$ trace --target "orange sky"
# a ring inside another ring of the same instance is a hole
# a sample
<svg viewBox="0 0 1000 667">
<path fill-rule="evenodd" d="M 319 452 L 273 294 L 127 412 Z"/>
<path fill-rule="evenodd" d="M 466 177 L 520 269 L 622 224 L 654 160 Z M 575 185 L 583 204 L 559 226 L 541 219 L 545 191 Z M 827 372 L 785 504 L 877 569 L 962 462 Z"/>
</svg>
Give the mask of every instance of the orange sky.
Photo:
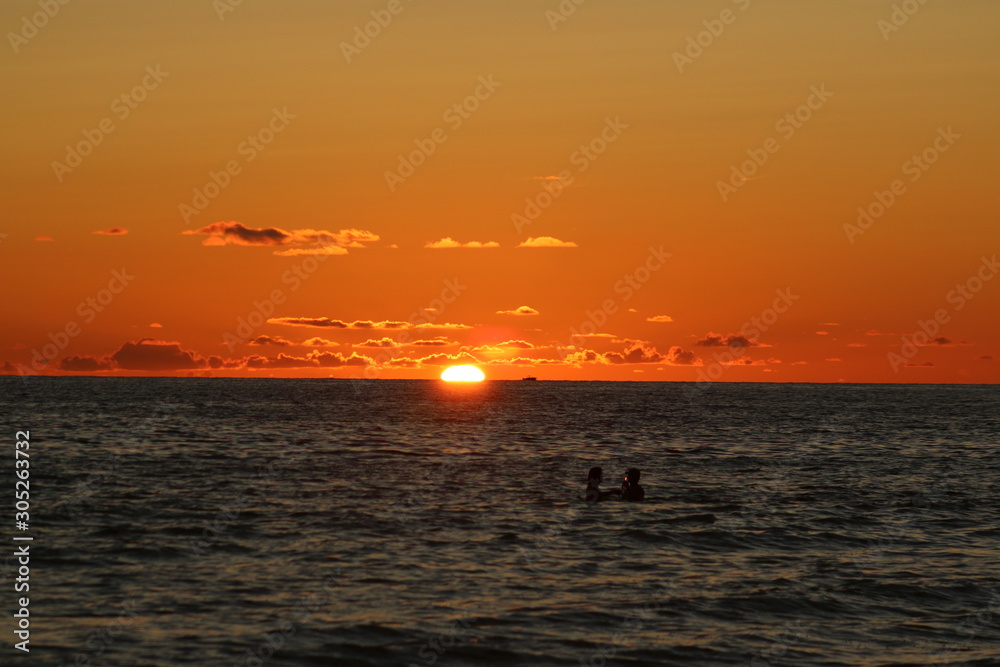
<svg viewBox="0 0 1000 667">
<path fill-rule="evenodd" d="M 988 0 L 812 3 L 783 0 L 586 2 L 564 16 L 559 0 L 430 3 L 417 0 L 274 3 L 197 0 L 51 4 L 16 0 L 0 8 L 7 45 L 0 67 L 5 85 L 0 242 L 4 295 L 0 361 L 4 373 L 428 378 L 449 364 L 476 361 L 490 378 L 858 382 L 997 382 L 1000 378 L 997 187 L 1000 48 L 995 38 L 1000 6 Z"/>
</svg>

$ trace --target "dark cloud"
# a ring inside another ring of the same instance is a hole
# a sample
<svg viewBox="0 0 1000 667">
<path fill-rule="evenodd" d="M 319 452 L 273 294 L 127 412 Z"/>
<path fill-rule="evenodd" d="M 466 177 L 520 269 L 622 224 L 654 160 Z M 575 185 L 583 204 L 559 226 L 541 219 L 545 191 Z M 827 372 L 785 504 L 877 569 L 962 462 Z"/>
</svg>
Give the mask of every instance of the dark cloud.
<svg viewBox="0 0 1000 667">
<path fill-rule="evenodd" d="M 469 325 L 446 323 L 428 323 L 414 324 L 402 321 L 382 321 L 360 320 L 349 322 L 323 317 L 283 317 L 267 319 L 268 324 L 322 328 L 377 330 L 435 329 L 470 329 Z"/>
<path fill-rule="evenodd" d="M 217 222 L 196 230 L 186 230 L 181 233 L 187 235 L 201 234 L 220 239 L 223 244 L 230 244 L 251 246 L 256 245 L 267 245 L 274 246 L 283 245 L 289 242 L 292 236 L 289 232 L 276 228 L 250 228 L 238 222 Z M 215 246 L 220 243 L 210 243 Z M 205 244 L 210 244 L 207 240 Z"/>
<path fill-rule="evenodd" d="M 109 358 L 100 358 L 89 355 L 83 355 L 81 356 L 72 356 L 61 359 L 58 363 L 56 367 L 61 370 L 73 372 L 96 372 L 112 370 L 114 366 Z"/>
<path fill-rule="evenodd" d="M 333 352 L 325 352 L 314 351 L 308 356 L 320 367 L 328 368 L 345 366 L 352 367 L 365 367 L 373 364 L 372 359 L 354 354 L 346 356 Z"/>
<path fill-rule="evenodd" d="M 181 234 L 192 235 L 196 234 L 208 236 L 202 244 L 210 246 L 229 245 L 252 246 L 286 246 L 286 250 L 276 251 L 277 255 L 290 256 L 316 254 L 320 255 L 347 254 L 346 247 L 364 247 L 364 243 L 379 241 L 380 236 L 367 230 L 347 229 L 338 232 L 310 229 L 286 230 L 274 227 L 268 228 L 250 228 L 239 222 L 215 222 L 197 230 L 186 230 Z"/>
<path fill-rule="evenodd" d="M 696 341 L 695 345 L 705 347 L 729 347 L 737 349 L 760 346 L 758 342 L 747 338 L 742 334 L 732 333 L 726 336 L 709 332 L 706 336 Z"/>
<path fill-rule="evenodd" d="M 269 346 L 287 347 L 292 345 L 291 341 L 278 337 L 274 337 L 263 335 L 249 341 L 249 345 L 260 346 Z"/>
<path fill-rule="evenodd" d="M 207 365 L 207 361 L 199 356 L 194 352 L 182 349 L 179 343 L 162 341 L 147 338 L 134 342 L 128 342 L 122 345 L 110 358 L 118 367 L 124 370 L 136 370 L 161 371 L 198 369 L 203 368 Z"/>
<path fill-rule="evenodd" d="M 424 347 L 441 347 L 455 345 L 458 343 L 449 340 L 444 336 L 431 339 L 418 340 L 410 344 L 413 346 Z"/>
<path fill-rule="evenodd" d="M 106 235 L 110 236 L 123 235 L 128 234 L 128 230 L 124 228 L 118 227 L 112 227 L 106 230 L 97 230 L 91 233 L 97 235 Z"/>
<path fill-rule="evenodd" d="M 632 364 L 663 363 L 668 359 L 652 347 L 648 347 L 640 344 L 636 344 L 628 348 L 623 353 L 615 352 L 607 352 L 604 356 L 609 363 L 617 365 L 622 364 Z"/>
<path fill-rule="evenodd" d="M 673 365 L 693 365 L 697 364 L 699 360 L 693 352 L 684 350 L 678 346 L 672 346 L 669 351 L 667 358 L 668 362 Z"/>
</svg>

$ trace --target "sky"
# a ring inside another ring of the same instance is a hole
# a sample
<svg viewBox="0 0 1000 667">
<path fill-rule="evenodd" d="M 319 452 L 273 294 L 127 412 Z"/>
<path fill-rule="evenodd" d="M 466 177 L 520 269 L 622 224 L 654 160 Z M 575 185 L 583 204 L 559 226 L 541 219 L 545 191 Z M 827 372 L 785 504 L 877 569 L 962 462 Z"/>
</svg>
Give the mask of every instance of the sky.
<svg viewBox="0 0 1000 667">
<path fill-rule="evenodd" d="M 1000 378 L 998 192 L 1000 85 L 1000 5 L 989 0 L 804 2 L 789 0 L 653 0 L 357 1 L 178 0 L 168 3 L 11 1 L 2 4 L 4 102 L 0 263 L 3 291 L 0 368 L 4 374 L 390 378 L 435 378 L 449 365 L 475 363 L 491 379 L 689 381 L 996 383 Z"/>
</svg>

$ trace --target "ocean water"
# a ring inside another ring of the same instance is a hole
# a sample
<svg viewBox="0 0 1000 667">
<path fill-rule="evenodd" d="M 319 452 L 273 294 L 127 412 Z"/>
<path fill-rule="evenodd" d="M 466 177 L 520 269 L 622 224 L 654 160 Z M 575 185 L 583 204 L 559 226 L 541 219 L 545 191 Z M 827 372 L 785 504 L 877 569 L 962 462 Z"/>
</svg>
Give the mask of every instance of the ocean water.
<svg viewBox="0 0 1000 667">
<path fill-rule="evenodd" d="M 8 446 L 1 478 L 13 489 L 15 430 L 30 430 L 31 502 L 31 656 L 12 650 L 13 506 L 5 502 L 3 664 L 60 665 L 751 665 L 1000 665 L 1000 387 L 967 386 L 719 384 L 702 389 L 668 383 L 491 382 L 461 387 L 430 381 L 42 378 L 0 378 L 0 419 Z M 583 503 L 587 469 L 603 465 L 607 489 L 616 488 L 626 467 L 642 468 L 645 503 Z"/>
</svg>

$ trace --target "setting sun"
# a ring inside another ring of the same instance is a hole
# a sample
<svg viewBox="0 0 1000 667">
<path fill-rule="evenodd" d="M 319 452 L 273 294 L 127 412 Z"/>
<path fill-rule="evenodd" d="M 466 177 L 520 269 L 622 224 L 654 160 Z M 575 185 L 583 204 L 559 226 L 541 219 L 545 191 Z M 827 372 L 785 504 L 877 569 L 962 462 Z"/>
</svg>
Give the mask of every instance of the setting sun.
<svg viewBox="0 0 1000 667">
<path fill-rule="evenodd" d="M 443 380 L 449 382 L 479 382 L 485 379 L 484 373 L 477 367 L 470 365 L 462 365 L 458 366 L 453 366 L 448 368 L 443 371 L 440 377 Z"/>
</svg>

